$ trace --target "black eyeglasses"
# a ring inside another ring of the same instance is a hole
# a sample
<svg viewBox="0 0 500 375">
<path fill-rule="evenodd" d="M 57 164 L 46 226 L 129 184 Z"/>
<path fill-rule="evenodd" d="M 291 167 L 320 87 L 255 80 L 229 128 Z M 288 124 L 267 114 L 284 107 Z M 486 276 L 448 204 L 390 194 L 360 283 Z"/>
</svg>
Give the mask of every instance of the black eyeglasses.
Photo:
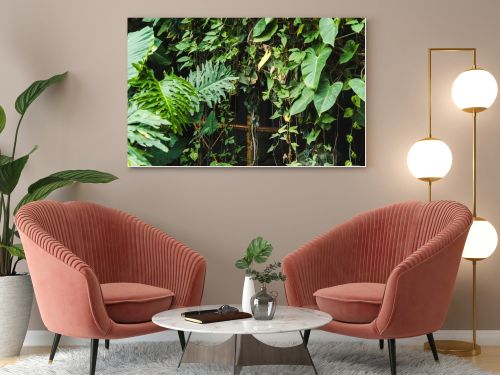
<svg viewBox="0 0 500 375">
<path fill-rule="evenodd" d="M 216 312 L 217 314 L 221 314 L 222 315 L 230 313 L 239 312 L 238 308 L 230 306 L 225 304 L 219 307 Z"/>
</svg>

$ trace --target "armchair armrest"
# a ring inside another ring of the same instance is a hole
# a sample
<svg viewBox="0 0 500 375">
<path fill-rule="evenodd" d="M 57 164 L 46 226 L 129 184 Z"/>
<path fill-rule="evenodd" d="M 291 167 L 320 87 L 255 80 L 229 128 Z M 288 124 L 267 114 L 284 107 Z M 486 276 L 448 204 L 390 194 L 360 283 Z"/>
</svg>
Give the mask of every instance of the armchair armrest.
<svg viewBox="0 0 500 375">
<path fill-rule="evenodd" d="M 175 293 L 174 306 L 195 306 L 201 304 L 205 279 L 206 263 L 202 256 L 188 247 L 156 228 L 135 218 L 130 223 L 130 229 L 133 233 L 133 239 L 132 248 L 128 251 L 134 251 L 138 269 L 134 271 L 139 274 L 133 277 L 139 277 L 139 282 L 169 289 Z"/>
<path fill-rule="evenodd" d="M 417 336 L 430 333 L 440 329 L 446 317 L 461 258 L 462 253 L 469 229 L 468 227 L 452 240 L 443 232 L 422 246 L 397 266 L 389 276 L 381 309 L 376 321 L 376 327 L 381 336 L 393 338 Z"/>
<path fill-rule="evenodd" d="M 39 230 L 28 225 L 29 236 L 20 228 L 20 236 L 25 249 L 28 265 L 35 289 L 36 298 L 44 324 L 50 331 L 64 335 L 83 338 L 94 338 L 104 336 L 110 328 L 112 323 L 105 309 L 99 282 L 90 267 L 61 244 Z"/>
</svg>

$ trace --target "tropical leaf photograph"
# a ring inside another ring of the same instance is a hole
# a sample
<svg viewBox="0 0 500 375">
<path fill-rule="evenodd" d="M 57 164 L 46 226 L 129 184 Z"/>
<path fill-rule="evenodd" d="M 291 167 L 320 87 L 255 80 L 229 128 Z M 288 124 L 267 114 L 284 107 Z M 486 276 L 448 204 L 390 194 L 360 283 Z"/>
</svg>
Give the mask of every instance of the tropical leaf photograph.
<svg viewBox="0 0 500 375">
<path fill-rule="evenodd" d="M 365 54 L 366 20 L 362 18 L 128 18 L 128 167 L 167 166 L 227 167 L 232 166 L 293 167 L 340 167 L 365 166 L 365 145 L 366 61 Z"/>
</svg>

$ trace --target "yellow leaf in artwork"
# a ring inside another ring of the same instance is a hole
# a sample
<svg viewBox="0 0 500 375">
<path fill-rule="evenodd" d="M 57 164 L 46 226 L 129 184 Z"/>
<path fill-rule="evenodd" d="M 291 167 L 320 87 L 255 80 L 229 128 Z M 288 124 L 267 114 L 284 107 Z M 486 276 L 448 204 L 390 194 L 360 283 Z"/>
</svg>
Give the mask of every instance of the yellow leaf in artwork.
<svg viewBox="0 0 500 375">
<path fill-rule="evenodd" d="M 268 61 L 272 54 L 271 50 L 268 49 L 263 56 L 258 64 L 258 70 L 259 72 L 266 63 Z"/>
</svg>

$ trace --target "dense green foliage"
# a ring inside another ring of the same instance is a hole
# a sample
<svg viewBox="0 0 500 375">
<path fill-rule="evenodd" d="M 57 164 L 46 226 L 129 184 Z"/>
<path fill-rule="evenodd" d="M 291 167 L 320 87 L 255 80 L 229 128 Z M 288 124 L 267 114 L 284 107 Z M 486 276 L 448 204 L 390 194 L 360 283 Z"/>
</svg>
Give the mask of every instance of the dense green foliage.
<svg viewBox="0 0 500 375">
<path fill-rule="evenodd" d="M 128 20 L 128 162 L 129 166 L 170 165 L 276 165 L 311 166 L 334 165 L 365 165 L 365 20 L 356 18 L 260 18 L 148 18 Z"/>
<path fill-rule="evenodd" d="M 254 269 L 250 269 L 251 280 L 257 280 L 261 285 L 268 284 L 274 281 L 286 281 L 286 277 L 280 269 L 282 265 L 281 262 L 275 262 L 266 266 L 263 271 L 258 271 Z"/>
<path fill-rule="evenodd" d="M 64 80 L 67 73 L 63 73 L 44 80 L 35 81 L 22 93 L 18 97 L 15 103 L 15 109 L 20 114 L 15 133 L 12 152 L 8 154 L 0 154 L 0 218 L 2 230 L 0 234 L 0 276 L 7 276 L 16 274 L 16 265 L 25 257 L 23 247 L 19 242 L 19 234 L 12 219 L 12 213 L 16 213 L 21 206 L 28 203 L 46 198 L 52 192 L 63 187 L 71 185 L 77 182 L 84 183 L 105 183 L 113 181 L 116 177 L 108 173 L 91 170 L 68 170 L 54 173 L 37 181 L 29 186 L 27 192 L 16 206 L 12 206 L 11 195 L 17 186 L 23 171 L 32 153 L 37 149 L 36 145 L 31 152 L 16 159 L 16 150 L 20 127 L 28 109 L 33 102 L 49 87 Z M 6 123 L 6 117 L 4 109 L 0 106 L 0 133 L 4 130 Z"/>
</svg>

